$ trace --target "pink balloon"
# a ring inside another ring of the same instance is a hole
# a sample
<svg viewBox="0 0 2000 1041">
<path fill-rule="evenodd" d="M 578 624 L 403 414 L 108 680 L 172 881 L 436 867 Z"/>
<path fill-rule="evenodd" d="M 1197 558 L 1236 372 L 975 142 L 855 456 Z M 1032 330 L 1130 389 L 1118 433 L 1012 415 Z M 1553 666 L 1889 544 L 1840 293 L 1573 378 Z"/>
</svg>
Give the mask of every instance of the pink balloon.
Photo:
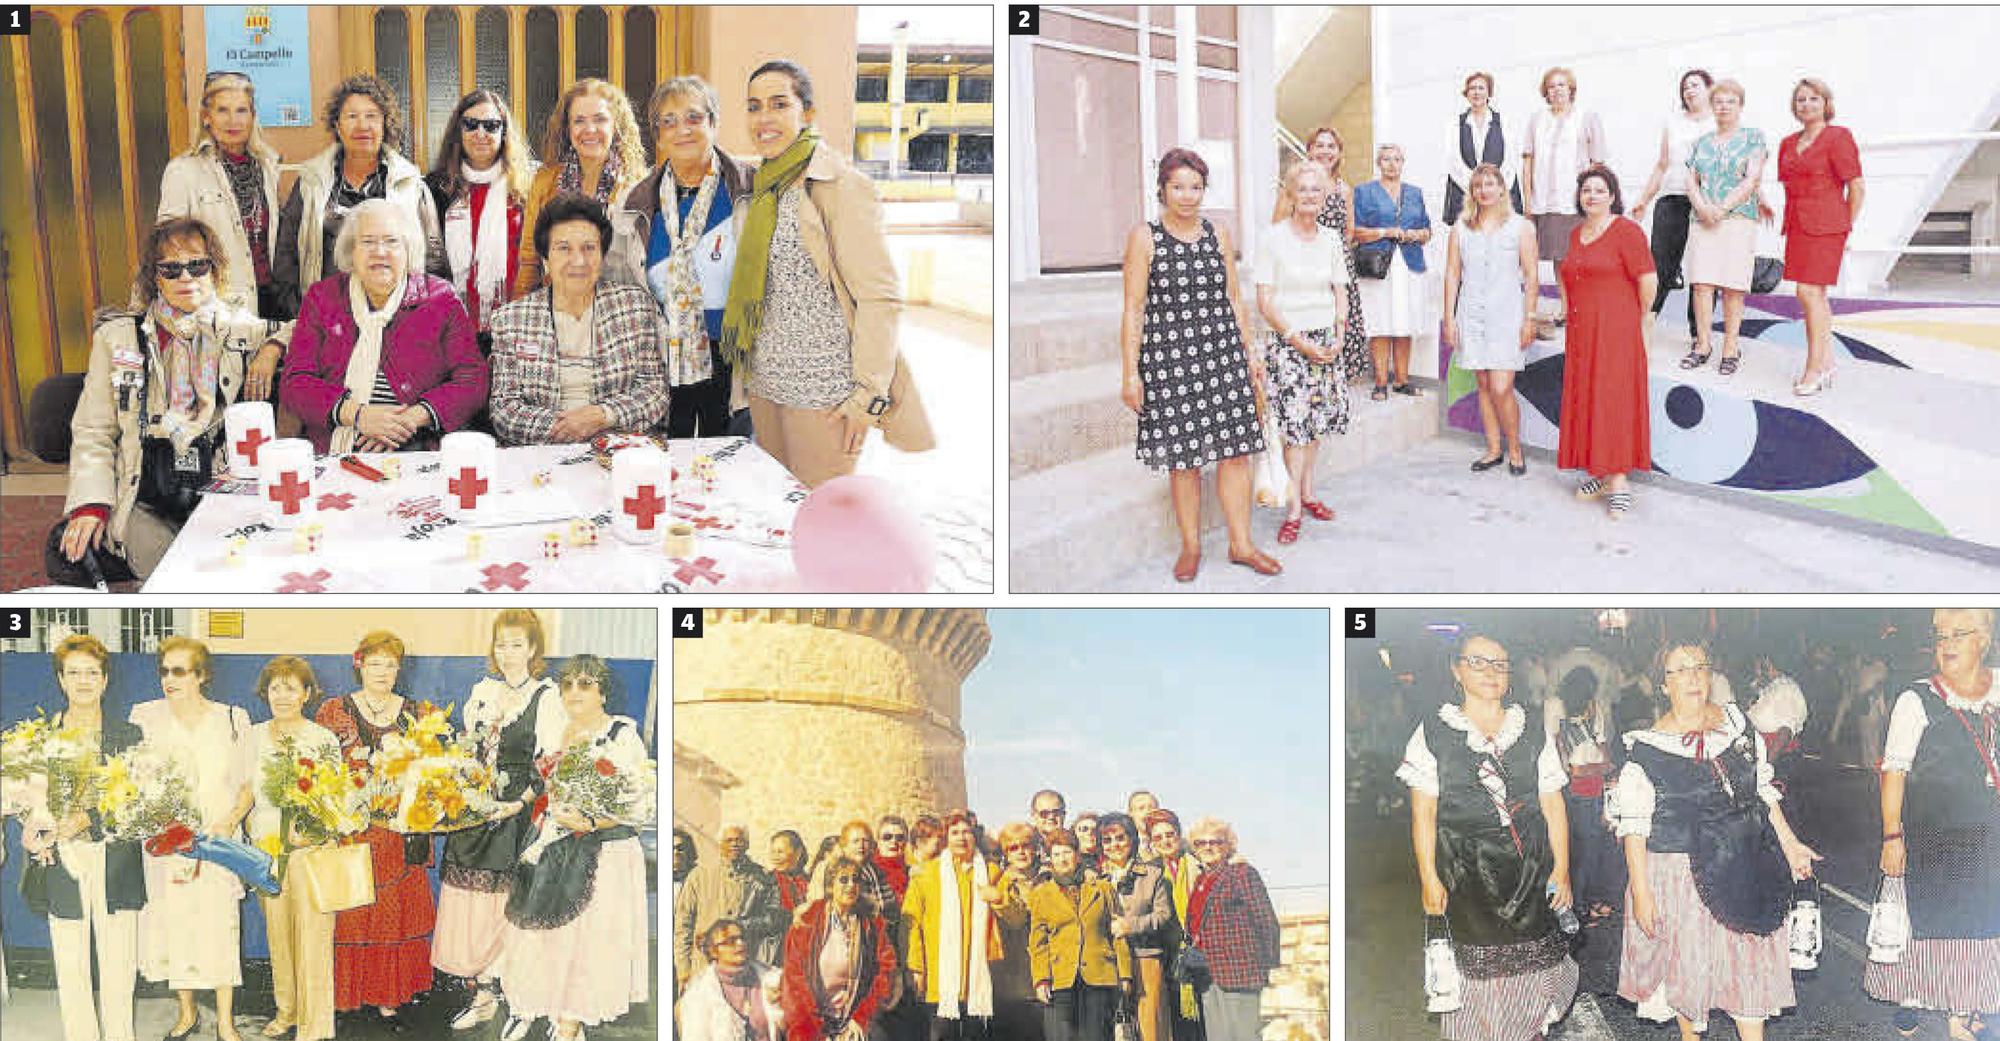
<svg viewBox="0 0 2000 1041">
<path fill-rule="evenodd" d="M 811 492 L 796 514 L 793 535 L 793 561 L 808 591 L 831 593 L 883 592 L 888 593 L 921 593 L 929 588 L 935 569 L 935 546 L 915 514 L 903 504 L 892 485 L 876 477 L 849 475 L 833 479 Z"/>
</svg>

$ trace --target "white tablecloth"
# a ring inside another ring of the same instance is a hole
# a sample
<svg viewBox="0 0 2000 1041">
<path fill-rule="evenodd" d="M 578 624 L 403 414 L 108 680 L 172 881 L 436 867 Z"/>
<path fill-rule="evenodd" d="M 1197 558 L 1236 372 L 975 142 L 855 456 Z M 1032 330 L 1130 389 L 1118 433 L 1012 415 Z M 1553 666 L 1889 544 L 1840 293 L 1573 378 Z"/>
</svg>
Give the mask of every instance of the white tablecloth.
<svg viewBox="0 0 2000 1041">
<path fill-rule="evenodd" d="M 611 533 L 612 477 L 586 446 L 568 445 L 500 449 L 495 500 L 488 507 L 495 519 L 470 527 L 444 515 L 446 488 L 437 453 L 400 453 L 401 474 L 391 482 L 371 482 L 322 459 L 317 500 L 325 538 L 317 554 L 299 548 L 294 533 L 265 525 L 256 494 L 207 494 L 145 586 L 146 592 L 612 592 L 797 591 L 801 586 L 791 558 L 790 529 L 806 490 L 774 459 L 744 438 L 674 440 L 669 451 L 678 475 L 670 514 L 696 526 L 694 551 L 685 559 L 666 556 L 663 517 L 660 536 L 642 545 L 623 542 Z M 570 522 L 581 517 L 597 527 L 596 546 L 571 545 Z M 692 462 L 700 454 L 714 458 L 717 474 L 711 491 L 692 476 Z M 560 558 L 544 557 L 544 535 L 550 531 L 564 536 Z M 477 559 L 467 555 L 467 533 L 480 531 L 483 542 Z M 228 561 L 231 539 L 248 539 L 240 562 Z M 541 486 L 531 480 L 538 471 L 549 477 Z M 375 465 L 384 457 L 360 456 Z"/>
</svg>

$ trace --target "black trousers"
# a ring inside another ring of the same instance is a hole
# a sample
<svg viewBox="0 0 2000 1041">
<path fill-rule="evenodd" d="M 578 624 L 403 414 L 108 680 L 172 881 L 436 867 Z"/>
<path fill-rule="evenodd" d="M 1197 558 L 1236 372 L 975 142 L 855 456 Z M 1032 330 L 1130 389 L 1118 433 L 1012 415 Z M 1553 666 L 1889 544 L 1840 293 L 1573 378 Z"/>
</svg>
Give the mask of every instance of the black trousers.
<svg viewBox="0 0 2000 1041">
<path fill-rule="evenodd" d="M 1685 195 L 1661 195 L 1654 202 L 1650 245 L 1659 283 L 1651 311 L 1656 318 L 1661 313 L 1669 290 L 1683 286 L 1682 265 L 1692 213 L 1691 203 Z M 1687 305 L 1687 328 L 1691 337 L 1696 335 L 1691 293 Z"/>
<path fill-rule="evenodd" d="M 991 1022 L 989 1018 L 968 1016 L 957 1019 L 939 1018 L 936 1014 L 938 1006 L 934 1003 L 921 1003 L 922 1016 L 929 1022 L 928 1041 L 989 1041 L 991 1034 Z"/>
<path fill-rule="evenodd" d="M 672 387 L 667 420 L 668 436 L 674 438 L 724 436 L 729 419 L 728 402 L 730 383 L 730 370 L 719 366 L 711 378 L 694 384 Z"/>
<path fill-rule="evenodd" d="M 1118 988 L 1091 986 L 1079 981 L 1074 987 L 1052 991 L 1050 1004 L 1043 1009 L 1045 1041 L 1111 1041 L 1114 1011 L 1120 995 Z"/>
</svg>

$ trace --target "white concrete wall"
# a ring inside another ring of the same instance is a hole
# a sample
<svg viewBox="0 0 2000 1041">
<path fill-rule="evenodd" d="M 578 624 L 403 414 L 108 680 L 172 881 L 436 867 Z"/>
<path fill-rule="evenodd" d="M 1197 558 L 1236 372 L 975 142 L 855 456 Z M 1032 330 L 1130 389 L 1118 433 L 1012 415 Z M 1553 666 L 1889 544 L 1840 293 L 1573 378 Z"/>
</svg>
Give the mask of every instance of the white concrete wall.
<svg viewBox="0 0 2000 1041">
<path fill-rule="evenodd" d="M 1536 90 L 1544 70 L 1558 64 L 1576 70 L 1579 106 L 1601 114 L 1614 166 L 1632 199 L 1643 186 L 1658 153 L 1661 126 L 1675 103 L 1676 77 L 1692 66 L 1743 82 L 1747 93 L 1745 123 L 1763 130 L 1774 143 L 1766 198 L 1782 209 L 1782 191 L 1775 182 L 1775 142 L 1798 128 L 1789 113 L 1790 88 L 1803 74 L 1823 78 L 1836 94 L 1837 122 L 1850 128 L 1861 145 L 1868 200 L 1850 247 L 1902 246 L 1974 147 L 1969 144 L 1881 147 L 1898 139 L 1987 131 L 2000 110 L 2000 7 L 1485 7 L 1375 7 L 1375 139 L 1402 143 L 1407 155 L 1406 177 L 1439 206 L 1455 116 L 1465 106 L 1458 90 L 1465 74 L 1482 69 L 1497 78 L 1495 106 L 1512 125 L 1543 105 Z M 1895 258 L 1891 253 L 1853 252 L 1843 270 L 1842 292 L 1853 294 L 1878 288 Z M 1767 232 L 1759 251 L 1777 254 L 1776 232 Z"/>
</svg>

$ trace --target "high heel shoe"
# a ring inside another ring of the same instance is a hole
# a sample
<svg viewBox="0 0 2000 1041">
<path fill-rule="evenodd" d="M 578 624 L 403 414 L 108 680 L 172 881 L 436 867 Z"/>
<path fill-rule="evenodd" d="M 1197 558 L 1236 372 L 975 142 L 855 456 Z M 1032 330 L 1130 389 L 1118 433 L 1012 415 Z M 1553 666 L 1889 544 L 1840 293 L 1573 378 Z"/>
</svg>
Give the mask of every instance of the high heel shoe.
<svg viewBox="0 0 2000 1041">
<path fill-rule="evenodd" d="M 1794 385 L 1793 392 L 1796 396 L 1811 396 L 1832 388 L 1836 369 L 1830 366 L 1816 378 L 1808 379 L 1802 376 Z"/>
</svg>

